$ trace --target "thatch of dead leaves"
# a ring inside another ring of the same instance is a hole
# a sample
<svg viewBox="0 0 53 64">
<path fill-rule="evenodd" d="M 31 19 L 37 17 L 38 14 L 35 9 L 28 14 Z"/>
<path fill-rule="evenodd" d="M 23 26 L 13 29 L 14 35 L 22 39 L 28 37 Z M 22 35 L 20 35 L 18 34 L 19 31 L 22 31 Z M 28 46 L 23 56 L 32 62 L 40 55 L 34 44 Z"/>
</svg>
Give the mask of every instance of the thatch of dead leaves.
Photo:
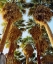
<svg viewBox="0 0 53 64">
<path fill-rule="evenodd" d="M 33 14 L 34 18 L 40 21 L 49 21 L 51 18 L 52 14 L 51 10 L 47 7 L 43 5 L 38 5 L 35 9 Z"/>
<path fill-rule="evenodd" d="M 30 28 L 30 33 L 34 39 L 34 40 L 38 40 L 41 35 L 42 32 L 41 31 L 40 27 L 37 25 L 35 25 L 31 30 Z"/>
<path fill-rule="evenodd" d="M 12 42 L 18 38 L 22 33 L 21 34 L 20 28 L 19 30 L 16 26 L 12 26 L 12 27 L 9 33 L 8 38 L 11 42 Z"/>
<path fill-rule="evenodd" d="M 29 55 L 29 57 L 32 56 L 33 52 L 33 48 L 31 44 L 27 44 L 24 48 L 23 51 L 26 56 Z"/>
<path fill-rule="evenodd" d="M 21 18 L 22 16 L 21 11 L 20 13 L 19 7 L 15 4 L 17 3 L 11 3 L 7 2 L 9 3 L 4 4 L 2 12 L 3 14 L 3 19 L 7 21 L 15 21 Z"/>
</svg>

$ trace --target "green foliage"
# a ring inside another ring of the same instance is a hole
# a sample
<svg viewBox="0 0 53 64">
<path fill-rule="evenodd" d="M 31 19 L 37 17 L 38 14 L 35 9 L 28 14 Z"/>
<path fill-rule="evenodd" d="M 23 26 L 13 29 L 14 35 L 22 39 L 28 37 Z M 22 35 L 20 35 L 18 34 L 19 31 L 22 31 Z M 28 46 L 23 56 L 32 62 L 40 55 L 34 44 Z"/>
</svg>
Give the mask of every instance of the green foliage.
<svg viewBox="0 0 53 64">
<path fill-rule="evenodd" d="M 17 51 L 15 51 L 15 55 L 17 56 L 21 55 L 21 52 Z"/>
<path fill-rule="evenodd" d="M 34 42 L 32 38 L 32 37 L 27 36 L 26 38 L 22 39 L 22 43 L 21 45 L 22 49 L 27 43 L 33 44 Z"/>
<path fill-rule="evenodd" d="M 0 0 L 0 2 L 6 2 L 8 0 Z"/>
<path fill-rule="evenodd" d="M 31 0 L 31 2 L 35 3 L 39 3 L 38 0 Z"/>
<path fill-rule="evenodd" d="M 2 8 L 4 4 L 5 3 L 1 0 L 0 3 L 0 9 L 2 9 Z"/>
<path fill-rule="evenodd" d="M 20 21 L 16 21 L 14 24 L 22 31 L 26 30 L 25 29 L 25 27 L 24 20 L 18 20 Z"/>
<path fill-rule="evenodd" d="M 36 23 L 35 23 L 33 19 L 29 19 L 29 21 L 27 23 L 26 29 L 28 29 L 28 30 L 32 28 L 34 26 L 35 26 Z"/>
</svg>

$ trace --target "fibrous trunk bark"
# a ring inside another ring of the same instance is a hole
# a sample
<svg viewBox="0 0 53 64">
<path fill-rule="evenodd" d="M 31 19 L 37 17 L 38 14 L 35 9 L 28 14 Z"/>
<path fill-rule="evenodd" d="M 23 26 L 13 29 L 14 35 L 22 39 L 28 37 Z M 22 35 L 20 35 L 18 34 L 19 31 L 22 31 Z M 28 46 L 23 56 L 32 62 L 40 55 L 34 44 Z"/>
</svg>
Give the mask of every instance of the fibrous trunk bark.
<svg viewBox="0 0 53 64">
<path fill-rule="evenodd" d="M 8 22 L 7 26 L 2 38 L 0 46 L 0 52 L 3 52 L 4 47 L 6 40 L 6 39 L 8 35 L 8 33 L 10 29 L 12 23 L 10 22 Z"/>
<path fill-rule="evenodd" d="M 27 54 L 26 59 L 26 64 L 30 63 L 29 62 L 29 56 Z"/>
<path fill-rule="evenodd" d="M 39 46 L 37 42 L 36 44 L 37 52 L 37 56 L 38 64 L 41 64 L 40 55 Z"/>
<path fill-rule="evenodd" d="M 45 24 L 44 25 L 44 26 L 47 32 L 49 38 L 52 46 L 53 46 L 53 36 L 51 31 L 50 28 L 47 23 Z"/>
</svg>

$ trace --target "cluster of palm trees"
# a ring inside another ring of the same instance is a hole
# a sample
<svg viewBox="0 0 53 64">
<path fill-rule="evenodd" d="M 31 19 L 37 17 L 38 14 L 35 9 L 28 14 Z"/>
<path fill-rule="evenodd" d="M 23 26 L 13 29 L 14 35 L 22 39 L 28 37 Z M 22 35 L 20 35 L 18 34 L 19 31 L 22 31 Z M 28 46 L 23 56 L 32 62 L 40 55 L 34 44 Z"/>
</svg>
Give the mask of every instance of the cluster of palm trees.
<svg viewBox="0 0 53 64">
<path fill-rule="evenodd" d="M 4 44 L 5 46 L 6 40 L 7 40 L 9 44 L 10 45 L 8 54 L 7 55 L 7 64 L 18 64 L 16 63 L 20 64 L 24 63 L 29 64 L 36 64 L 34 63 L 38 62 L 38 64 L 42 64 L 42 63 L 44 64 L 44 60 L 40 59 L 43 58 L 44 58 L 45 54 L 47 57 L 47 61 L 48 59 L 47 53 L 48 54 L 53 55 L 52 52 L 53 54 L 53 48 L 51 46 L 53 43 L 53 38 L 52 33 L 47 23 L 47 21 L 50 21 L 50 19 L 52 16 L 52 11 L 47 7 L 39 3 L 43 2 L 44 3 L 48 1 L 44 0 L 38 0 L 38 1 L 33 0 L 33 2 L 35 1 L 37 3 L 38 2 L 37 6 L 36 4 L 34 4 L 32 5 L 31 3 L 27 3 L 25 2 L 27 1 L 23 0 L 18 1 L 22 4 L 20 5 L 16 0 L 16 2 L 15 4 L 15 0 L 12 1 L 13 0 L 11 0 L 11 2 L 9 2 L 5 4 L 4 5 L 2 8 L 2 12 L 4 21 L 6 22 L 7 21 L 6 25 L 7 24 L 5 31 L 4 29 L 4 31 L 3 36 L 1 40 L 0 48 L 0 52 L 3 52 Z M 34 19 L 29 19 L 29 21 L 25 24 L 24 25 L 25 20 L 22 19 L 22 14 L 25 14 L 26 10 L 26 8 L 30 10 L 29 11 L 28 16 L 32 16 L 33 18 Z M 24 31 L 26 31 L 27 29 L 29 34 L 30 32 L 30 36 L 23 39 L 22 36 L 21 36 Z M 22 50 L 22 52 L 16 51 L 15 51 L 17 47 L 18 46 L 19 51 L 21 48 Z M 35 55 L 37 51 L 37 58 Z M 18 43 L 20 45 L 17 45 Z M 36 51 L 35 53 L 33 52 Z M 46 60 L 45 62 L 47 63 Z M 48 2 L 50 2 L 49 0 Z M 50 52 L 51 50 L 51 54 Z M 19 37 L 20 36 L 22 37 Z M 49 61 L 50 63 L 50 60 Z"/>
</svg>

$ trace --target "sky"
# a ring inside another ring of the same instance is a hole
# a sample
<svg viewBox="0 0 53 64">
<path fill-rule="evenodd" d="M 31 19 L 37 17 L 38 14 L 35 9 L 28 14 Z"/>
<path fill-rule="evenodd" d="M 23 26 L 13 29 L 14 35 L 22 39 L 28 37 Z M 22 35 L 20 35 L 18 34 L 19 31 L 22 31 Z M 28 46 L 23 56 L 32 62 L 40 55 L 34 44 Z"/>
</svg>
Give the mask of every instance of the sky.
<svg viewBox="0 0 53 64">
<path fill-rule="evenodd" d="M 28 3 L 32 0 L 26 0 L 27 4 Z"/>
<path fill-rule="evenodd" d="M 26 21 L 24 22 L 28 22 L 29 18 L 28 13 L 29 9 L 26 9 L 26 14 L 23 14 L 23 19 Z M 0 15 L 0 34 L 2 34 L 2 29 L 5 27 L 2 26 L 3 20 L 1 13 Z M 53 34 L 53 16 L 51 19 L 51 22 L 48 22 L 48 24 Z M 23 38 L 26 38 L 24 37 L 31 35 L 27 32 L 29 31 L 24 31 L 22 35 Z M 8 51 L 8 48 L 7 50 L 4 46 L 4 51 L 3 51 L 5 55 Z M 30 0 L 25 0 L 28 2 L 30 2 Z M 2 36 L 3 35 L 0 35 L 0 39 Z M 30 18 L 32 18 L 31 16 Z"/>
<path fill-rule="evenodd" d="M 52 17 L 50 22 L 48 22 L 48 24 L 53 34 L 53 17 Z"/>
</svg>

